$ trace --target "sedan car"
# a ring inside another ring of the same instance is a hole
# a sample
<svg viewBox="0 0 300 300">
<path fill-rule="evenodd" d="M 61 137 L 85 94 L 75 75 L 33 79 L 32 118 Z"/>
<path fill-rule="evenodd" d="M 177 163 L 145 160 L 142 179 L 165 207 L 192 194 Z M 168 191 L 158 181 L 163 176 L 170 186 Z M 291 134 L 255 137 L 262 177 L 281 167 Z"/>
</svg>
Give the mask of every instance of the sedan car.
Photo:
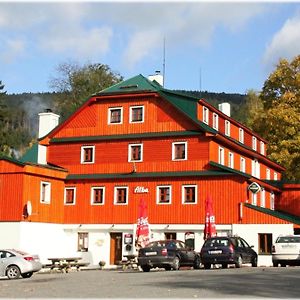
<svg viewBox="0 0 300 300">
<path fill-rule="evenodd" d="M 272 247 L 272 258 L 273 266 L 276 267 L 280 264 L 281 267 L 285 267 L 287 265 L 300 265 L 300 235 L 287 235 L 283 236 L 279 236 Z"/>
<path fill-rule="evenodd" d="M 167 270 L 178 270 L 182 266 L 191 266 L 195 268 L 195 269 L 199 269 L 201 264 L 200 257 L 199 253 L 196 252 L 188 247 L 187 247 L 185 243 L 179 240 L 161 240 L 152 242 L 147 245 L 147 247 L 140 249 L 138 255 L 138 264 L 144 272 L 149 272 L 151 268 L 157 268 L 155 267 L 164 268 Z"/>
<path fill-rule="evenodd" d="M 232 237 L 215 237 L 209 238 L 205 241 L 203 246 L 201 250 L 201 260 L 203 264 L 205 269 L 210 269 L 212 265 L 218 264 L 222 265 L 222 268 L 226 268 L 230 264 L 234 264 L 236 268 L 240 268 L 244 263 L 251 263 L 253 267 L 257 267 L 257 253 L 249 245 L 245 240 L 240 237 L 234 236 Z"/>
<path fill-rule="evenodd" d="M 39 256 L 35 255 L 30 255 L 21 251 L 16 250 L 12 249 L 7 249 L 3 250 L 0 250 L 0 277 L 6 276 L 10 279 L 16 279 L 20 277 L 27 278 L 31 277 L 33 273 L 38 271 L 42 269 L 42 264 L 40 263 Z"/>
</svg>

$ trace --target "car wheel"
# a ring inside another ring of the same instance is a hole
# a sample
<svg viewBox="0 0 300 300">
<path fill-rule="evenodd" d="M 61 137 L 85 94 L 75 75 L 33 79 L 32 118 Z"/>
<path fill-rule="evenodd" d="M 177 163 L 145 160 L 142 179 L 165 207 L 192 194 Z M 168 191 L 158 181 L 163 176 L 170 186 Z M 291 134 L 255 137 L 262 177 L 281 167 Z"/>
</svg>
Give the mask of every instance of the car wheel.
<svg viewBox="0 0 300 300">
<path fill-rule="evenodd" d="M 281 267 L 286 267 L 286 264 L 285 263 L 281 263 Z"/>
<path fill-rule="evenodd" d="M 278 267 L 279 263 L 274 261 L 273 263 L 273 267 Z"/>
<path fill-rule="evenodd" d="M 200 269 L 201 264 L 201 260 L 199 256 L 196 256 L 194 262 L 193 268 L 196 269 Z"/>
<path fill-rule="evenodd" d="M 6 276 L 10 279 L 17 279 L 19 278 L 21 274 L 20 269 L 15 265 L 11 265 L 13 266 L 9 266 L 6 271 Z"/>
<path fill-rule="evenodd" d="M 33 272 L 29 272 L 21 274 L 22 277 L 25 278 L 30 278 L 33 274 Z"/>
<path fill-rule="evenodd" d="M 173 270 L 179 270 L 180 266 L 180 260 L 177 256 L 175 257 L 174 257 L 172 266 Z"/>
<path fill-rule="evenodd" d="M 235 264 L 236 268 L 241 268 L 243 261 L 242 262 L 242 257 L 240 256 L 239 255 Z"/>
<path fill-rule="evenodd" d="M 169 266 L 165 266 L 164 268 L 166 271 L 170 271 L 171 270 L 171 266 L 167 265 Z"/>
<path fill-rule="evenodd" d="M 222 263 L 222 268 L 225 269 L 227 269 L 228 265 L 229 264 L 224 263 L 223 265 Z"/>
<path fill-rule="evenodd" d="M 204 266 L 205 269 L 210 269 L 211 268 L 211 264 L 205 263 Z"/>
<path fill-rule="evenodd" d="M 253 258 L 251 263 L 252 267 L 257 267 L 257 257 L 255 257 Z"/>
<path fill-rule="evenodd" d="M 141 267 L 144 273 L 145 272 L 149 272 L 150 270 L 150 266 L 146 265 L 142 266 Z"/>
</svg>

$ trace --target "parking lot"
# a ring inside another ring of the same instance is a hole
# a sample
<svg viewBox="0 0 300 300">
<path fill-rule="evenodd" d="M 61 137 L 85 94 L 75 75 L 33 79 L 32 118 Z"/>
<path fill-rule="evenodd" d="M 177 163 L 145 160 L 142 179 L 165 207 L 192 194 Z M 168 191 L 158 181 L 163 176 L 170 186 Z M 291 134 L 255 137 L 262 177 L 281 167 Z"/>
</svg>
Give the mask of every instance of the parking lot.
<svg viewBox="0 0 300 300">
<path fill-rule="evenodd" d="M 228 269 L 195 270 L 191 269 L 185 269 L 177 271 L 152 270 L 148 273 L 136 271 L 108 270 L 93 270 L 67 273 L 35 274 L 28 279 L 9 280 L 5 278 L 0 278 L 0 297 L 5 298 L 240 298 L 245 297 L 266 298 L 299 298 L 300 292 L 299 280 L 300 276 L 300 267 L 274 268 L 275 267 L 261 268 L 243 267 L 239 269 L 232 268 Z"/>
</svg>

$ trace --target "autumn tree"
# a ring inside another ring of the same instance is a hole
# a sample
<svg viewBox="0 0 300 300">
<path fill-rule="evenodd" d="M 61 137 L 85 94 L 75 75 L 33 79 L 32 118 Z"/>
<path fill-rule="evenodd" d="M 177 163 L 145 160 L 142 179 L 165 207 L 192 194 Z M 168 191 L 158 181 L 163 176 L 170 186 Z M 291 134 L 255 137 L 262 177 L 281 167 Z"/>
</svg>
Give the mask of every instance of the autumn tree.
<svg viewBox="0 0 300 300">
<path fill-rule="evenodd" d="M 275 70 L 270 75 L 264 84 L 260 97 L 263 104 L 263 113 L 256 116 L 253 120 L 253 130 L 257 132 L 269 142 L 268 149 L 268 154 L 270 158 L 286 168 L 284 178 L 292 180 L 300 180 L 300 55 L 289 62 L 285 59 L 280 60 Z"/>
<path fill-rule="evenodd" d="M 59 76 L 55 77 L 50 80 L 50 87 L 57 93 L 54 101 L 55 103 L 55 109 L 62 117 L 64 119 L 72 113 L 86 100 L 92 95 L 106 88 L 119 82 L 123 79 L 118 73 L 112 71 L 109 66 L 98 63 L 94 64 L 86 64 L 82 66 L 77 63 L 71 62 L 63 63 L 58 66 L 57 71 Z"/>
</svg>

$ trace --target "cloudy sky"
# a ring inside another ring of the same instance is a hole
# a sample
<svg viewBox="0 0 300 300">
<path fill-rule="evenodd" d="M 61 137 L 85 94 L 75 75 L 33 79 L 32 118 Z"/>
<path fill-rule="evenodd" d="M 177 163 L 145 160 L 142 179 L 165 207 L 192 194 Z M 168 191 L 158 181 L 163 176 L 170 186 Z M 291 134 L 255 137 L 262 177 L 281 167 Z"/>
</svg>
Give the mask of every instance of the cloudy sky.
<svg viewBox="0 0 300 300">
<path fill-rule="evenodd" d="M 212 3 L 204 1 L 180 2 L 160 1 L 140 2 L 136 1 L 126 2 L 122 1 L 94 2 L 56 2 L 0 2 L 0 77 L 8 93 L 35 92 L 51 91 L 48 80 L 55 74 L 58 64 L 69 61 L 75 61 L 81 63 L 105 63 L 114 71 L 119 73 L 126 79 L 139 74 L 146 76 L 153 74 L 157 70 L 163 71 L 163 60 L 165 56 L 165 87 L 170 89 L 203 90 L 218 92 L 244 93 L 250 89 L 260 90 L 264 82 L 277 63 L 280 57 L 290 59 L 300 53 L 300 2 L 227 2 L 221 1 Z"/>
</svg>

